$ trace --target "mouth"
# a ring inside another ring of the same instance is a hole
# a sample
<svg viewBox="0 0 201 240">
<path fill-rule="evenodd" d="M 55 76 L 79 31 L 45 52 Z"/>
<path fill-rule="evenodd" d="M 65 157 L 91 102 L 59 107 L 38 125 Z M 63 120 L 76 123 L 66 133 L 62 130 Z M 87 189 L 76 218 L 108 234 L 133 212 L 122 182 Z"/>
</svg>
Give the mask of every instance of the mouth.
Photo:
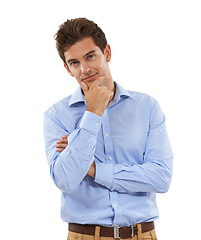
<svg viewBox="0 0 201 240">
<path fill-rule="evenodd" d="M 96 75 L 98 74 L 96 73 L 94 74 L 93 74 L 87 77 L 82 80 L 82 81 L 86 82 L 85 81 L 87 82 L 92 81 L 94 80 Z"/>
</svg>

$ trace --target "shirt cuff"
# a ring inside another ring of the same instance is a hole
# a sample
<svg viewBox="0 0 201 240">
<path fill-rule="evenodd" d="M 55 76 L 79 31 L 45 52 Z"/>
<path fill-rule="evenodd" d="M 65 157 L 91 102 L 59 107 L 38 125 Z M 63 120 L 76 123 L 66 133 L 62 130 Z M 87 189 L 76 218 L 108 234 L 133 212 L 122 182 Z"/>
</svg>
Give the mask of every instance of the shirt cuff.
<svg viewBox="0 0 201 240">
<path fill-rule="evenodd" d="M 108 187 L 106 188 L 111 189 L 113 182 L 113 164 L 111 163 L 101 163 L 97 162 L 96 165 L 96 171 L 95 182 L 102 185 L 103 186 Z"/>
<path fill-rule="evenodd" d="M 85 111 L 84 115 L 83 116 L 79 127 L 88 131 L 94 134 L 97 134 L 101 126 L 101 122 L 102 118 L 98 115 L 88 111 Z"/>
</svg>

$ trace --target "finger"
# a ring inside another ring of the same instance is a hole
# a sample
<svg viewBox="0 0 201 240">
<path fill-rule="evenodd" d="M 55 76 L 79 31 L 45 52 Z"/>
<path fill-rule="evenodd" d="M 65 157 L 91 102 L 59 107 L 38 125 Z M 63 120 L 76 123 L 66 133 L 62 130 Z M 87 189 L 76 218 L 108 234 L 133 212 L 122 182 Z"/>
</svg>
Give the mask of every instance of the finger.
<svg viewBox="0 0 201 240">
<path fill-rule="evenodd" d="M 104 91 L 108 94 L 106 95 L 108 99 L 112 99 L 114 95 L 114 92 L 109 90 Z"/>
<path fill-rule="evenodd" d="M 111 100 L 114 96 L 114 92 L 112 90 L 110 93 L 110 98 Z"/>
<path fill-rule="evenodd" d="M 114 97 L 114 94 L 112 94 L 111 96 L 110 94 L 109 103 L 110 103 Z"/>
<path fill-rule="evenodd" d="M 81 81 L 81 86 L 85 96 L 86 96 L 89 90 L 89 89 L 86 83 L 82 82 Z"/>
<path fill-rule="evenodd" d="M 61 137 L 63 138 L 61 139 L 68 138 L 69 135 L 65 135 Z"/>
<path fill-rule="evenodd" d="M 57 144 L 64 143 L 68 143 L 68 139 L 66 138 L 64 138 L 56 142 Z"/>
<path fill-rule="evenodd" d="M 56 151 L 61 153 L 64 149 L 62 148 L 57 148 Z"/>
<path fill-rule="evenodd" d="M 58 144 L 67 143 L 64 139 L 62 139 L 56 142 Z"/>
<path fill-rule="evenodd" d="M 60 143 L 62 144 L 56 144 L 55 147 L 58 148 L 65 148 L 69 145 L 65 143 Z"/>
<path fill-rule="evenodd" d="M 92 83 L 91 87 L 93 88 L 102 84 L 100 83 L 106 78 L 104 77 L 99 77 Z"/>
<path fill-rule="evenodd" d="M 106 90 L 107 90 L 107 87 L 105 86 L 100 86 L 101 89 Z"/>
<path fill-rule="evenodd" d="M 108 95 L 108 105 L 106 106 L 108 106 L 110 102 L 114 97 L 114 93 L 113 92 L 109 92 L 111 93 Z"/>
</svg>

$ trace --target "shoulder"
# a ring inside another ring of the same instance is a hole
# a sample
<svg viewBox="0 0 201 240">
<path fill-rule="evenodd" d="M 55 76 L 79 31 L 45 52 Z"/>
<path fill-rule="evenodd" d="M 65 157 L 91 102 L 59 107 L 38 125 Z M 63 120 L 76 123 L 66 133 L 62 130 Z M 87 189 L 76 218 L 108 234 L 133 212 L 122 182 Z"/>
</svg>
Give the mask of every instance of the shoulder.
<svg viewBox="0 0 201 240">
<path fill-rule="evenodd" d="M 156 114 L 163 115 L 163 113 L 159 103 L 155 98 L 146 93 L 139 92 L 135 91 L 129 91 L 130 94 L 132 98 L 131 105 L 132 106 L 138 108 L 140 112 L 146 112 L 151 116 L 149 117 L 156 115 Z"/>
<path fill-rule="evenodd" d="M 151 105 L 156 104 L 158 101 L 153 97 L 146 93 L 139 92 L 135 91 L 127 91 L 129 92 L 131 96 L 133 101 L 136 102 L 143 103 L 143 102 Z"/>
<path fill-rule="evenodd" d="M 152 125 L 152 127 L 159 126 L 156 124 L 161 123 L 165 120 L 165 118 L 164 114 L 157 100 L 153 97 L 145 93 L 130 91 L 129 91 L 132 97 L 132 101 L 135 102 L 136 105 L 141 113 L 144 112 L 144 113 L 146 112 L 149 116 L 149 120 Z"/>
<path fill-rule="evenodd" d="M 69 107 L 69 102 L 72 95 L 70 95 L 58 101 L 51 106 L 46 110 L 45 110 L 44 114 L 46 115 L 53 116 L 57 116 L 60 111 L 61 113 L 64 109 L 66 111 Z"/>
</svg>

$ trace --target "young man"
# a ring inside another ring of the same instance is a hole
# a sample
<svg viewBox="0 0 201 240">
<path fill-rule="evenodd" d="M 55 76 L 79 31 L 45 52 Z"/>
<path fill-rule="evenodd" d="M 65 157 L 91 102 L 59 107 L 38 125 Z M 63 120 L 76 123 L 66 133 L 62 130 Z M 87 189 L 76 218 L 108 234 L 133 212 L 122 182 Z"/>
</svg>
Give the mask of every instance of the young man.
<svg viewBox="0 0 201 240">
<path fill-rule="evenodd" d="M 167 192 L 171 181 L 173 156 L 165 126 L 165 118 L 156 100 L 145 94 L 126 90 L 113 81 L 108 64 L 111 59 L 111 49 L 102 30 L 93 22 L 83 18 L 79 18 L 68 21 L 61 25 L 55 37 L 58 52 L 68 73 L 77 80 L 80 86 L 75 93 L 55 104 L 44 113 L 44 131 L 47 157 L 50 168 L 50 173 L 53 180 L 62 193 L 61 217 L 64 221 L 69 223 L 69 230 L 68 239 L 98 239 L 102 240 L 118 238 L 123 239 L 156 239 L 154 222 L 158 217 L 158 211 L 155 199 L 157 193 Z"/>
</svg>

